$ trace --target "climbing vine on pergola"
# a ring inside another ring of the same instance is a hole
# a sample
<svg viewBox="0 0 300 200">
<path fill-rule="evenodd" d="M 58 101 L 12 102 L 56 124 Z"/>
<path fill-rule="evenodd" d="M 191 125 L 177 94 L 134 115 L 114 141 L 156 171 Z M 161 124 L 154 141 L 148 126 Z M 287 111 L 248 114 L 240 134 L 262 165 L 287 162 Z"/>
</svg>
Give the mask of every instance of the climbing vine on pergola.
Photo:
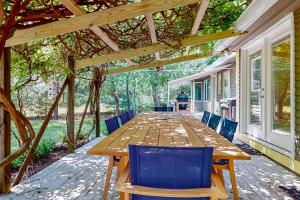
<svg viewBox="0 0 300 200">
<path fill-rule="evenodd" d="M 64 90 L 68 87 L 68 141 L 70 153 L 74 150 L 76 143 L 76 137 L 74 133 L 74 89 L 75 75 L 84 70 L 93 70 L 94 75 L 91 79 L 91 87 L 87 105 L 92 102 L 97 137 L 100 133 L 99 124 L 99 90 L 107 75 L 154 67 L 160 72 L 164 65 L 212 56 L 212 41 L 242 34 L 233 30 L 228 30 L 246 7 L 250 1 L 238 0 L 146 0 L 140 1 L 134 0 L 6 0 L 0 0 L 0 7 L 0 52 L 3 71 L 10 71 L 9 57 L 5 52 L 10 48 L 30 61 L 30 52 L 25 50 L 33 44 L 36 48 L 47 46 L 58 49 L 61 55 L 61 63 L 66 63 L 65 65 L 68 70 L 68 75 L 61 89 L 49 111 L 39 132 L 35 134 L 31 127 L 29 122 L 13 105 L 10 99 L 10 86 L 4 84 L 10 81 L 8 76 L 1 85 L 0 106 L 9 112 L 17 126 L 24 144 L 22 149 L 12 156 L 9 151 L 4 155 L 0 155 L 0 169 L 4 169 L 6 184 L 4 191 L 9 190 L 10 175 L 8 165 L 18 156 L 28 152 L 24 162 L 15 180 L 14 185 L 19 183 L 28 165 Z M 127 61 L 128 67 L 111 68 L 112 63 L 119 60 Z M 197 49 L 197 54 L 190 55 L 193 49 Z M 5 144 L 5 149 L 10 148 L 10 144 Z M 87 108 L 86 107 L 82 120 L 83 122 Z M 4 77 L 0 73 L 0 78 Z"/>
</svg>

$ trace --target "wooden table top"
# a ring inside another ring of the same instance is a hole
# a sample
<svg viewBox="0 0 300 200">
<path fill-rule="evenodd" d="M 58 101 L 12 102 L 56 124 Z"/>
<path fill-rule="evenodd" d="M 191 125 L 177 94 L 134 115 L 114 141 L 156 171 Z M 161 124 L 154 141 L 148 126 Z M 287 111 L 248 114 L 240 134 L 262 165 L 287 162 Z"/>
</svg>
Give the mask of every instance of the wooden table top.
<svg viewBox="0 0 300 200">
<path fill-rule="evenodd" d="M 90 149 L 88 151 L 89 155 L 123 156 L 128 156 L 128 145 L 133 144 L 158 146 L 197 147 L 214 146 L 214 151 L 213 155 L 214 159 L 250 160 L 251 158 L 249 155 L 221 136 L 216 132 L 212 130 L 202 123 L 201 121 L 190 114 L 184 113 L 142 113 L 137 116 L 126 124 L 124 125 Z"/>
</svg>

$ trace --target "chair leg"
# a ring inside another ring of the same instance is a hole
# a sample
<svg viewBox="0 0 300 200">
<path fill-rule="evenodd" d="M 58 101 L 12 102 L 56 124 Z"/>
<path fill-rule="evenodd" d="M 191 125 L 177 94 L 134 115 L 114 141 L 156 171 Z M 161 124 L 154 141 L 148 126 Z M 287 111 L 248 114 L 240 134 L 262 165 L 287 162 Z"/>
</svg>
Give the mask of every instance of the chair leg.
<svg viewBox="0 0 300 200">
<path fill-rule="evenodd" d="M 225 185 L 224 177 L 223 172 L 223 170 L 221 169 L 217 169 L 217 172 L 220 178 L 223 185 Z"/>
<path fill-rule="evenodd" d="M 108 166 L 106 179 L 105 184 L 104 191 L 102 196 L 102 200 L 106 200 L 107 198 L 108 191 L 110 186 L 110 182 L 112 173 L 113 165 L 114 161 L 112 156 L 110 156 L 109 159 L 109 164 Z"/>
<path fill-rule="evenodd" d="M 234 196 L 234 200 L 238 200 L 239 198 L 237 186 L 236 181 L 235 173 L 234 169 L 234 165 L 233 160 L 229 160 L 229 170 L 232 186 Z"/>
</svg>

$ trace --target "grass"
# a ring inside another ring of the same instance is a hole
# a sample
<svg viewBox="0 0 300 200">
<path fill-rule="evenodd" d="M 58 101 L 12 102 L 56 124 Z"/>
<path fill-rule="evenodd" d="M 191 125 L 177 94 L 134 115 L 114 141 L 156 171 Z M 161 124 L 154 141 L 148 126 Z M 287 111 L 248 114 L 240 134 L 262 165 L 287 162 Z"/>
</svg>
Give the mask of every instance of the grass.
<svg viewBox="0 0 300 200">
<path fill-rule="evenodd" d="M 65 135 L 66 135 L 67 129 L 66 121 L 64 120 L 51 120 L 48 125 L 46 130 L 41 140 L 45 140 L 50 139 L 55 143 L 61 143 Z M 86 134 L 92 127 L 93 123 L 92 119 L 86 119 L 82 128 L 82 133 Z M 42 124 L 43 120 L 32 120 L 30 121 L 35 132 L 37 134 Z M 14 151 L 18 149 L 18 142 L 14 136 L 13 134 L 12 137 L 12 151 Z M 104 121 L 101 121 L 100 128 L 101 126 L 101 134 L 106 134 L 107 132 L 106 127 Z M 75 135 L 77 131 L 79 126 L 80 120 L 75 120 Z M 19 133 L 18 132 L 16 128 L 13 123 L 12 128 L 12 132 L 13 130 L 15 133 Z M 95 129 L 92 134 L 95 135 Z"/>
<path fill-rule="evenodd" d="M 66 135 L 67 130 L 66 121 L 64 120 L 51 120 L 49 123 L 37 148 L 35 154 L 38 157 L 44 157 L 48 155 L 53 151 L 57 144 L 62 143 Z M 86 135 L 91 129 L 93 125 L 93 120 L 91 119 L 86 119 L 84 123 L 81 132 L 79 139 L 80 138 L 84 135 Z M 32 120 L 30 121 L 35 132 L 37 134 L 43 122 L 43 120 Z M 12 142 L 12 146 L 11 148 L 13 153 L 19 149 L 18 141 L 14 135 L 12 134 L 11 138 Z M 12 162 L 12 167 L 19 167 L 22 163 L 25 157 L 23 154 L 22 156 L 18 158 Z M 107 134 L 107 130 L 104 121 L 101 121 L 100 127 L 101 129 L 101 134 Z M 80 120 L 75 120 L 75 134 L 77 133 L 80 122 Z M 18 135 L 18 132 L 14 124 L 12 126 L 12 131 Z M 95 137 L 95 129 L 92 134 L 92 137 Z"/>
</svg>

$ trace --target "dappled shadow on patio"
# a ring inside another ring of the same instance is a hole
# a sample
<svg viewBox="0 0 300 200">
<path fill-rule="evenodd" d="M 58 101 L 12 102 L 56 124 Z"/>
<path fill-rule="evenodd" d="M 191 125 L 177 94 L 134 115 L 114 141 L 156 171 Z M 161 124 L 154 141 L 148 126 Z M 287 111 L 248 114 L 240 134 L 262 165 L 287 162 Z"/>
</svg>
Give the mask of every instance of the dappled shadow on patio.
<svg viewBox="0 0 300 200">
<path fill-rule="evenodd" d="M 12 193 L 4 196 L 0 196 L 0 200 L 20 199 L 24 200 L 45 199 L 55 200 L 66 199 L 71 200 L 101 199 L 102 195 L 108 162 L 108 158 L 97 156 L 88 156 L 85 152 L 102 139 L 96 139 L 81 148 L 74 153 L 66 156 L 50 166 L 36 174 L 30 178 L 14 188 Z M 284 188 L 293 188 L 300 191 L 300 178 L 280 166 L 269 159 L 261 155 L 253 155 L 251 161 L 239 161 L 235 162 L 237 180 L 240 197 L 242 199 L 293 199 Z M 224 171 L 226 179 L 227 190 L 229 194 L 229 199 L 233 199 L 230 181 L 228 173 Z M 112 185 L 109 192 L 108 199 L 114 200 L 119 198 Z M 115 182 L 113 177 L 112 182 Z"/>
</svg>

